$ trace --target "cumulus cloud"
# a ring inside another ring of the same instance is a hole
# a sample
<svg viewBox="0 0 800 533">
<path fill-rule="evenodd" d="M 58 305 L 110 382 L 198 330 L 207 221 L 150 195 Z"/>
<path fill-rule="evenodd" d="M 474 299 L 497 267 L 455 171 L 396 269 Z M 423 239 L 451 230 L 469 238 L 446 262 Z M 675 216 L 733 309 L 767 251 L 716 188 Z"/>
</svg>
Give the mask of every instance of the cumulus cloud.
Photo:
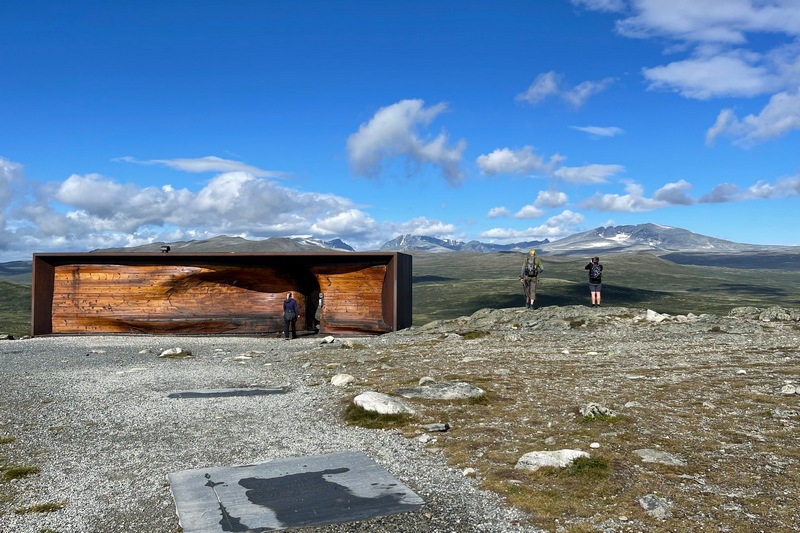
<svg viewBox="0 0 800 533">
<path fill-rule="evenodd" d="M 710 42 L 736 44 L 747 42 L 747 33 L 783 33 L 791 35 L 800 35 L 800 17 L 798 13 L 796 0 L 772 0 L 768 2 L 757 0 L 732 0 L 710 1 L 699 3 L 692 0 L 674 0 L 666 2 L 643 1 L 639 0 L 631 3 L 633 14 L 617 23 L 617 29 L 624 35 L 639 36 L 659 36 L 697 42 Z"/>
<path fill-rule="evenodd" d="M 511 149 L 507 148 L 497 149 L 489 154 L 481 155 L 477 158 L 476 162 L 484 174 L 492 176 L 500 174 L 516 174 L 543 173 L 548 174 L 552 172 L 553 168 L 560 164 L 565 158 L 557 154 L 553 155 L 548 159 L 534 152 L 534 146 L 525 146 L 520 149 Z"/>
<path fill-rule="evenodd" d="M 527 89 L 514 97 L 517 101 L 535 105 L 541 102 L 550 96 L 557 96 L 564 100 L 577 109 L 583 105 L 590 97 L 607 89 L 615 80 L 609 77 L 601 80 L 593 81 L 585 81 L 573 87 L 569 87 L 563 79 L 562 75 L 553 71 L 539 74 Z"/>
<path fill-rule="evenodd" d="M 461 158 L 466 145 L 464 140 L 459 141 L 453 146 L 448 146 L 448 135 L 443 132 L 429 142 L 420 137 L 419 129 L 430 125 L 432 121 L 448 108 L 442 103 L 426 108 L 422 100 L 403 100 L 389 106 L 379 109 L 369 121 L 361 125 L 358 131 L 348 137 L 347 150 L 350 164 L 354 174 L 369 177 L 376 177 L 380 175 L 383 161 L 403 156 L 413 165 L 432 165 L 440 168 L 447 181 L 452 185 L 459 185 L 463 178 L 463 173 L 460 167 Z"/>
<path fill-rule="evenodd" d="M 741 193 L 739 189 L 736 185 L 728 183 L 724 183 L 719 185 L 718 185 L 708 193 L 700 197 L 698 201 L 701 203 L 722 203 L 736 201 L 741 199 Z"/>
<path fill-rule="evenodd" d="M 487 214 L 487 218 L 496 218 L 505 217 L 510 215 L 510 210 L 505 207 L 495 207 L 491 209 Z"/>
<path fill-rule="evenodd" d="M 653 198 L 656 201 L 663 202 L 670 205 L 693 205 L 696 201 L 685 192 L 692 188 L 689 183 L 684 180 L 681 180 L 675 183 L 670 183 L 657 190 Z"/>
<path fill-rule="evenodd" d="M 23 181 L 23 167 L 19 164 L 4 158 L 0 156 L 0 249 L 6 249 L 8 239 L 6 232 L 6 208 L 15 196 L 14 189 L 16 185 Z"/>
<path fill-rule="evenodd" d="M 594 137 L 613 137 L 624 133 L 624 130 L 618 127 L 610 127 L 588 126 L 571 126 L 571 128 L 588 134 Z"/>
<path fill-rule="evenodd" d="M 582 203 L 580 207 L 594 209 L 601 211 L 640 212 L 653 210 L 672 205 L 694 205 L 695 201 L 684 192 L 692 187 L 686 180 L 681 180 L 675 183 L 669 183 L 657 190 L 653 198 L 644 197 L 644 189 L 640 184 L 630 183 L 625 186 L 626 194 L 622 195 L 616 194 L 603 194 L 597 193 Z"/>
<path fill-rule="evenodd" d="M 736 185 L 728 183 L 721 184 L 715 187 L 708 193 L 702 196 L 698 201 L 702 203 L 715 203 L 736 202 L 748 200 L 776 199 L 800 196 L 800 174 L 793 176 L 779 179 L 773 182 L 769 182 L 761 180 L 750 186 L 743 189 Z"/>
<path fill-rule="evenodd" d="M 649 88 L 658 89 L 673 90 L 688 98 L 703 99 L 722 97 L 751 97 L 770 91 L 781 84 L 765 66 L 759 63 L 761 55 L 736 51 L 723 54 L 698 57 L 673 62 L 666 65 L 643 69 L 643 75 L 649 82 Z"/>
<path fill-rule="evenodd" d="M 385 225 L 384 231 L 391 234 L 393 238 L 406 234 L 421 235 L 445 239 L 452 238 L 457 229 L 455 225 L 438 220 L 420 216 L 401 223 L 390 222 Z"/>
<path fill-rule="evenodd" d="M 557 191 L 540 191 L 534 203 L 535 206 L 553 208 L 564 206 L 568 202 L 568 197 L 565 193 Z"/>
<path fill-rule="evenodd" d="M 523 206 L 518 212 L 514 214 L 514 218 L 521 219 L 538 218 L 544 215 L 544 211 L 541 209 L 531 204 Z"/>
<path fill-rule="evenodd" d="M 716 139 L 722 135 L 733 137 L 734 143 L 743 146 L 749 146 L 772 139 L 784 136 L 793 131 L 800 130 L 800 90 L 795 90 L 791 92 L 783 92 L 773 95 L 767 104 L 758 115 L 749 114 L 740 120 L 732 109 L 723 109 L 719 114 L 714 125 L 709 128 L 706 133 L 706 145 L 713 145 Z"/>
<path fill-rule="evenodd" d="M 771 101 L 759 114 L 737 120 L 732 110 L 724 109 L 706 135 L 709 144 L 721 134 L 730 135 L 741 146 L 779 137 L 798 128 L 797 94 L 800 84 L 800 6 L 796 0 L 719 0 L 700 2 L 693 0 L 675 0 L 668 2 L 645 0 L 633 0 L 624 8 L 614 0 L 571 0 L 574 5 L 595 11 L 618 12 L 622 15 L 616 23 L 617 33 L 631 38 L 658 39 L 667 43 L 666 53 L 686 55 L 665 64 L 645 68 L 641 71 L 651 89 L 673 91 L 687 98 L 706 99 L 725 97 L 749 98 L 765 94 L 773 95 Z"/>
<path fill-rule="evenodd" d="M 16 237 L 51 250 L 63 245 L 74 249 L 84 244 L 91 248 L 128 245 L 193 235 L 197 238 L 225 234 L 256 238 L 296 235 L 338 236 L 344 239 L 367 239 L 375 233 L 377 225 L 374 219 L 346 198 L 330 194 L 308 193 L 277 185 L 274 181 L 243 172 L 227 172 L 214 176 L 201 190 L 176 189 L 168 185 L 161 187 L 143 187 L 122 183 L 98 174 L 71 175 L 64 182 L 41 188 L 37 199 L 18 209 L 20 218 L 25 221 L 15 233 Z"/>
<path fill-rule="evenodd" d="M 800 196 L 800 174 L 792 177 L 781 179 L 773 183 L 760 181 L 750 187 L 746 191 L 746 198 L 751 199 L 773 199 Z"/>
<path fill-rule="evenodd" d="M 23 179 L 23 167 L 18 163 L 9 160 L 0 156 L 0 208 L 5 207 L 14 196 L 13 188 L 15 184 L 20 183 Z"/>
<path fill-rule="evenodd" d="M 508 228 L 493 228 L 481 233 L 478 237 L 508 242 L 512 242 L 516 240 L 533 240 L 556 239 L 561 238 L 576 232 L 585 221 L 584 215 L 568 210 L 564 210 L 563 212 L 550 218 L 542 225 L 521 230 L 517 230 Z"/>
</svg>

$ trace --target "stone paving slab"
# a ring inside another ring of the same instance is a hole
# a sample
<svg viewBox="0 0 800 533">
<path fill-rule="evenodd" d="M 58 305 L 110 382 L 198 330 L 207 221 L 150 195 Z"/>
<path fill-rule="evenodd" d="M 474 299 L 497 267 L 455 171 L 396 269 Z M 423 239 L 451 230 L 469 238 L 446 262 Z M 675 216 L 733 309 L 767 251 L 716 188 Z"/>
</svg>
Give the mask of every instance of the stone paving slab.
<svg viewBox="0 0 800 533">
<path fill-rule="evenodd" d="M 212 533 L 280 530 L 356 521 L 415 510 L 425 503 L 420 497 L 367 456 L 359 452 L 342 452 L 325 455 L 278 459 L 263 463 L 243 466 L 200 468 L 167 474 L 180 523 L 184 533 Z"/>
</svg>

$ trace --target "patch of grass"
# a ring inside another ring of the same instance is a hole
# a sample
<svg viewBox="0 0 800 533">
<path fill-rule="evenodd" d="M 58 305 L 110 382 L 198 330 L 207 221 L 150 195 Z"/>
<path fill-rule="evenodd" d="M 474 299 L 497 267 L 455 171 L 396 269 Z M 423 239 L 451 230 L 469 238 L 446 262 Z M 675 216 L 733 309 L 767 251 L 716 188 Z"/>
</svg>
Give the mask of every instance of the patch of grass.
<svg viewBox="0 0 800 533">
<path fill-rule="evenodd" d="M 47 528 L 48 529 L 42 529 L 37 533 L 60 533 L 56 530 L 55 530 Z"/>
<path fill-rule="evenodd" d="M 590 415 L 582 416 L 581 423 L 595 423 L 593 422 L 611 423 L 618 422 L 620 419 L 620 415 L 595 415 L 597 416 Z"/>
<path fill-rule="evenodd" d="M 54 512 L 63 509 L 67 505 L 67 501 L 58 502 L 35 504 L 14 510 L 15 514 L 44 513 Z"/>
<path fill-rule="evenodd" d="M 466 398 L 464 401 L 467 405 L 488 405 L 490 402 L 489 395 L 485 393 L 478 396 Z"/>
<path fill-rule="evenodd" d="M 8 444 L 15 441 L 16 439 L 16 437 L 10 436 L 8 437 L 0 437 L 0 444 Z"/>
<path fill-rule="evenodd" d="M 40 468 L 33 466 L 13 466 L 11 467 L 6 467 L 2 468 L 3 472 L 3 480 L 8 481 L 15 479 L 20 479 L 40 473 Z"/>
<path fill-rule="evenodd" d="M 341 348 L 344 349 L 362 350 L 366 348 L 366 345 L 362 343 L 354 342 L 356 343 L 345 343 L 341 344 Z"/>
<path fill-rule="evenodd" d="M 603 457 L 578 457 L 567 467 L 560 470 L 559 475 L 571 477 L 577 477 L 589 481 L 595 481 L 608 478 L 611 473 L 610 461 Z"/>
<path fill-rule="evenodd" d="M 346 408 L 343 417 L 346 423 L 370 429 L 377 429 L 396 428 L 401 427 L 409 423 L 412 417 L 407 414 L 381 414 L 366 410 L 350 402 Z"/>
<path fill-rule="evenodd" d="M 459 334 L 466 340 L 476 340 L 490 335 L 490 333 L 485 331 L 468 331 Z"/>
</svg>

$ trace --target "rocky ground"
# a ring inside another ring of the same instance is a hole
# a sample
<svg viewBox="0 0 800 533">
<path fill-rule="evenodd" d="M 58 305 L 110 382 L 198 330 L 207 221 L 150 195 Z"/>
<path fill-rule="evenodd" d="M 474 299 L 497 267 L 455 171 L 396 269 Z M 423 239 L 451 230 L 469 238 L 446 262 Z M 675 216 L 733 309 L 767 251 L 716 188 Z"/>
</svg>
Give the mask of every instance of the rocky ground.
<svg viewBox="0 0 800 533">
<path fill-rule="evenodd" d="M 338 339 L 329 344 L 314 336 L 288 342 L 278 339 L 222 337 L 55 337 L 0 342 L 3 400 L 0 424 L 0 530 L 27 532 L 180 531 L 165 474 L 200 466 L 246 464 L 274 458 L 362 450 L 427 501 L 420 511 L 358 523 L 313 529 L 319 531 L 796 531 L 800 522 L 800 452 L 797 447 L 800 406 L 800 310 L 739 308 L 727 316 L 667 316 L 632 308 L 569 306 L 537 309 L 484 309 L 469 317 L 435 322 L 382 336 Z M 394 429 L 367 429 L 346 425 L 341 415 L 352 398 L 365 390 L 388 393 L 417 385 L 425 377 L 439 383 L 466 382 L 484 389 L 484 396 L 467 400 L 409 400 L 417 415 Z M 286 395 L 189 401 L 166 398 L 172 390 L 285 385 Z M 522 456 L 532 451 L 583 450 L 591 459 L 574 468 L 546 468 L 533 472 L 515 467 Z M 180 345 L 194 354 L 186 359 L 158 358 L 161 350 Z M 331 385 L 332 376 L 351 374 L 356 380 L 344 386 Z M 423 425 L 447 422 L 449 431 L 429 433 Z M 29 473 L 14 480 L 8 473 L 27 466 Z M 584 416 L 591 404 L 598 416 Z"/>
</svg>

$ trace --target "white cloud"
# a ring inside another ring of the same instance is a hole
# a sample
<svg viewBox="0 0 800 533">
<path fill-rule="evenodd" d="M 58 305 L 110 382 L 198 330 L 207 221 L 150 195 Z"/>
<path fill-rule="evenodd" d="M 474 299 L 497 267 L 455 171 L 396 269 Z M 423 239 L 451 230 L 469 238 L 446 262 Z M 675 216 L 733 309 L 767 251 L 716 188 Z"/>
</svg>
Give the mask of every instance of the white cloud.
<svg viewBox="0 0 800 533">
<path fill-rule="evenodd" d="M 746 198 L 751 199 L 773 199 L 800 196 L 800 174 L 795 176 L 778 180 L 774 183 L 769 183 L 760 181 L 747 189 L 746 194 Z"/>
<path fill-rule="evenodd" d="M 506 217 L 510 215 L 510 210 L 505 207 L 495 207 L 491 209 L 487 214 L 487 218 L 495 218 Z"/>
<path fill-rule="evenodd" d="M 798 128 L 795 96 L 800 85 L 800 3 L 796 0 L 630 0 L 625 10 L 617 2 L 598 0 L 572 0 L 574 5 L 597 11 L 618 12 L 622 14 L 616 25 L 618 33 L 631 38 L 658 39 L 665 42 L 665 53 L 687 55 L 667 63 L 642 69 L 642 73 L 652 89 L 673 91 L 687 98 L 706 99 L 725 97 L 749 98 L 770 93 L 773 99 L 758 116 L 751 115 L 741 121 L 736 120 L 731 110 L 725 109 L 718 116 L 717 123 L 708 130 L 706 137 L 709 144 L 722 133 L 731 134 L 742 146 L 778 137 Z"/>
<path fill-rule="evenodd" d="M 693 205 L 696 201 L 685 192 L 691 188 L 691 185 L 683 179 L 679 181 L 674 183 L 668 183 L 656 191 L 653 198 L 656 201 L 663 202 L 670 205 Z"/>
<path fill-rule="evenodd" d="M 685 193 L 692 186 L 684 180 L 673 183 L 669 183 L 658 189 L 652 198 L 645 197 L 643 187 L 636 183 L 629 183 L 625 186 L 626 194 L 622 195 L 616 194 L 602 194 L 598 193 L 581 203 L 581 207 L 594 209 L 602 211 L 639 212 L 649 211 L 673 205 L 692 205 L 697 202 Z"/>
<path fill-rule="evenodd" d="M 732 109 L 723 109 L 718 116 L 714 125 L 707 130 L 705 143 L 711 146 L 719 135 L 726 135 L 734 138 L 735 143 L 742 146 L 750 146 L 767 140 L 784 136 L 795 130 L 800 130 L 800 89 L 789 93 L 783 92 L 774 95 L 758 115 L 749 114 L 739 121 Z"/>
<path fill-rule="evenodd" d="M 525 146 L 520 149 L 511 149 L 507 148 L 497 149 L 489 154 L 478 156 L 476 162 L 484 174 L 492 176 L 500 174 L 526 174 L 538 172 L 543 173 L 551 173 L 552 169 L 565 159 L 556 153 L 547 160 L 542 156 L 535 153 L 533 146 Z"/>
<path fill-rule="evenodd" d="M 608 178 L 619 173 L 624 172 L 625 167 L 620 165 L 612 165 L 592 164 L 579 167 L 562 167 L 555 171 L 553 175 L 558 178 L 571 183 L 582 184 L 593 184 L 606 183 Z"/>
<path fill-rule="evenodd" d="M 781 84 L 764 64 L 757 64 L 761 59 L 760 55 L 738 51 L 710 56 L 699 57 L 673 62 L 663 66 L 643 69 L 643 75 L 650 83 L 650 89 L 659 89 L 674 90 L 687 98 L 704 99 L 723 97 L 749 97 L 769 92 Z"/>
<path fill-rule="evenodd" d="M 800 196 L 800 174 L 793 176 L 779 179 L 774 182 L 759 181 L 743 190 L 738 186 L 728 183 L 721 184 L 717 186 L 710 192 L 702 196 L 698 201 L 702 203 L 715 203 L 736 202 L 748 200 L 758 200 L 786 198 Z"/>
<path fill-rule="evenodd" d="M 521 219 L 538 218 L 544 215 L 544 211 L 533 205 L 529 204 L 530 205 L 523 206 L 518 212 L 514 214 L 514 218 Z"/>
<path fill-rule="evenodd" d="M 533 240 L 556 239 L 561 238 L 576 232 L 585 221 L 585 218 L 580 213 L 576 213 L 569 210 L 565 210 L 560 214 L 550 218 L 542 225 L 521 230 L 517 230 L 508 228 L 493 228 L 479 234 L 479 237 L 489 239 L 511 242 L 518 240 Z"/>
<path fill-rule="evenodd" d="M 423 216 L 422 216 L 400 223 L 389 223 L 386 229 L 391 231 L 394 237 L 405 234 L 431 236 L 439 238 L 451 238 L 457 229 L 453 224 L 445 223 L 439 220 L 431 220 Z"/>
<path fill-rule="evenodd" d="M 27 236 L 48 247 L 62 237 L 74 247 L 83 242 L 113 243 L 117 246 L 129 243 L 139 236 L 160 240 L 169 234 L 193 232 L 198 235 L 246 235 L 252 238 L 309 234 L 328 235 L 336 234 L 342 238 L 360 238 L 375 231 L 375 221 L 346 198 L 328 194 L 306 193 L 276 185 L 273 181 L 242 172 L 228 172 L 216 176 L 197 192 L 186 189 L 175 189 L 170 186 L 141 188 L 131 184 L 123 184 L 97 174 L 73 175 L 55 188 L 54 200 L 59 204 L 50 205 L 50 190 L 44 187 L 38 200 L 20 209 L 20 214 L 25 220 L 24 231 Z"/>
<path fill-rule="evenodd" d="M 618 127 L 609 127 L 587 126 L 571 126 L 571 128 L 591 135 L 595 137 L 613 137 L 625 133 L 622 129 Z"/>
<path fill-rule="evenodd" d="M 560 75 L 553 71 L 539 74 L 524 93 L 521 93 L 516 96 L 516 101 L 523 101 L 532 104 L 537 104 L 549 96 L 558 94 L 560 91 L 559 87 L 562 83 Z"/>
<path fill-rule="evenodd" d="M 572 4 L 577 6 L 581 6 L 593 11 L 614 12 L 625 10 L 625 0 L 571 0 Z"/>
<path fill-rule="evenodd" d="M 213 156 L 209 156 L 198 158 L 180 158 L 163 160 L 139 160 L 130 156 L 125 156 L 114 159 L 118 161 L 133 163 L 143 165 L 161 165 L 178 170 L 195 173 L 206 172 L 218 173 L 233 172 L 245 172 L 257 177 L 283 177 L 285 173 L 265 170 L 237 161 L 228 160 Z"/>
<path fill-rule="evenodd" d="M 440 167 L 450 185 L 457 185 L 464 179 L 460 164 L 466 144 L 462 139 L 452 147 L 447 146 L 448 138 L 444 131 L 428 143 L 420 137 L 417 130 L 423 126 L 427 126 L 439 115 L 446 110 L 446 105 L 442 103 L 426 108 L 422 100 L 404 100 L 378 110 L 368 122 L 361 125 L 358 131 L 348 138 L 347 145 L 349 160 L 354 174 L 376 178 L 380 174 L 382 161 L 403 156 L 410 162 L 416 165 L 428 164 Z"/>
<path fill-rule="evenodd" d="M 698 201 L 701 203 L 721 203 L 741 200 L 741 191 L 736 185 L 728 183 L 724 183 L 719 185 L 718 185 L 710 192 L 702 196 Z"/>
<path fill-rule="evenodd" d="M 563 80 L 562 76 L 554 71 L 539 74 L 524 92 L 516 95 L 515 100 L 535 105 L 541 102 L 549 96 L 558 96 L 576 108 L 581 107 L 590 97 L 603 91 L 615 82 L 614 78 L 607 78 L 596 81 L 585 81 L 573 87 L 568 87 Z"/>
<path fill-rule="evenodd" d="M 364 212 L 357 209 L 350 209 L 321 218 L 311 225 L 310 228 L 313 235 L 339 237 L 343 235 L 362 237 L 366 235 L 371 234 L 377 229 L 377 225 L 374 219 Z"/>
<path fill-rule="evenodd" d="M 543 207 L 554 208 L 566 205 L 568 197 L 565 193 L 557 191 L 540 191 L 534 203 L 535 207 Z"/>
<path fill-rule="evenodd" d="M 800 11 L 796 0 L 772 0 L 768 2 L 759 0 L 705 0 L 701 2 L 694 0 L 671 0 L 667 2 L 658 0 L 632 0 L 630 4 L 632 15 L 618 22 L 617 29 L 621 34 L 633 37 L 650 37 L 659 36 L 693 42 L 709 42 L 733 44 L 740 44 L 746 42 L 748 33 L 784 33 L 790 35 L 800 35 Z"/>
<path fill-rule="evenodd" d="M 23 169 L 22 165 L 4 158 L 0 156 L 0 208 L 4 207 L 14 197 L 13 186 L 23 180 Z"/>
<path fill-rule="evenodd" d="M 586 81 L 579 84 L 573 88 L 564 92 L 561 97 L 576 108 L 580 107 L 591 97 L 603 91 L 615 82 L 614 78 L 607 78 L 597 81 Z"/>
</svg>

